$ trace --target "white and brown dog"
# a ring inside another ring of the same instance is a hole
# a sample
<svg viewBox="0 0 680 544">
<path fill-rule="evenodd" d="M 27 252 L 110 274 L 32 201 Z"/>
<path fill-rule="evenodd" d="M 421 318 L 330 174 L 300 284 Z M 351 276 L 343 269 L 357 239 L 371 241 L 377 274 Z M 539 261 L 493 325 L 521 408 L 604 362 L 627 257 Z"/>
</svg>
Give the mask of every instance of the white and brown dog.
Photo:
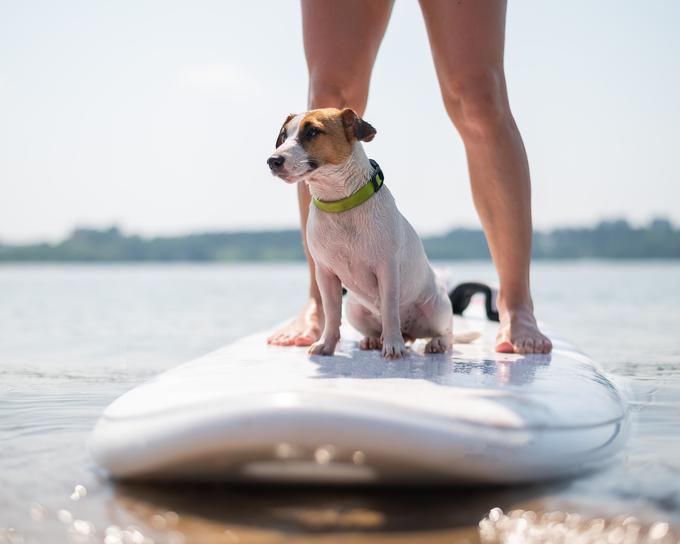
<svg viewBox="0 0 680 544">
<path fill-rule="evenodd" d="M 421 241 L 412 227 L 399 211 L 389 190 L 382 185 L 382 173 L 376 163 L 368 158 L 361 143 L 371 141 L 377 131 L 350 109 L 330 109 L 315 110 L 287 117 L 279 133 L 274 154 L 267 161 L 272 173 L 289 183 L 306 182 L 313 197 L 307 224 L 307 243 L 315 264 L 317 280 L 321 294 L 325 321 L 322 336 L 308 349 L 311 354 L 332 355 L 340 338 L 342 285 L 348 290 L 347 316 L 352 326 L 365 335 L 360 344 L 361 349 L 381 349 L 385 358 L 400 358 L 406 354 L 406 341 L 429 337 L 425 352 L 435 353 L 449 350 L 453 342 L 452 308 L 444 286 L 439 283 L 428 261 Z M 469 341 L 478 335 L 463 335 L 458 341 Z"/>
</svg>

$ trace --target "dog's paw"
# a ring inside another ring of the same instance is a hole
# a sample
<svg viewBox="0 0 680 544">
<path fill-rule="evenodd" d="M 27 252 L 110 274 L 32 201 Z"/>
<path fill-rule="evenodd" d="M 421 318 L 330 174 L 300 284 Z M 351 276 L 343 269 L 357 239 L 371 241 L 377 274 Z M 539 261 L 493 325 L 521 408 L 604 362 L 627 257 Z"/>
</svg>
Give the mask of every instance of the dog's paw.
<svg viewBox="0 0 680 544">
<path fill-rule="evenodd" d="M 309 355 L 321 355 L 328 356 L 333 355 L 335 350 L 336 342 L 325 341 L 322 339 L 311 345 L 308 351 Z"/>
<path fill-rule="evenodd" d="M 399 340 L 391 341 L 383 341 L 382 348 L 382 356 L 387 359 L 400 359 L 406 356 L 407 352 L 406 346 L 403 340 Z"/>
<path fill-rule="evenodd" d="M 362 350 L 378 350 L 382 348 L 382 343 L 380 338 L 370 337 L 364 337 L 359 344 L 359 348 Z"/>
<path fill-rule="evenodd" d="M 451 348 L 452 344 L 452 338 L 445 336 L 437 336 L 432 338 L 426 345 L 424 349 L 425 353 L 442 353 L 446 352 Z"/>
</svg>

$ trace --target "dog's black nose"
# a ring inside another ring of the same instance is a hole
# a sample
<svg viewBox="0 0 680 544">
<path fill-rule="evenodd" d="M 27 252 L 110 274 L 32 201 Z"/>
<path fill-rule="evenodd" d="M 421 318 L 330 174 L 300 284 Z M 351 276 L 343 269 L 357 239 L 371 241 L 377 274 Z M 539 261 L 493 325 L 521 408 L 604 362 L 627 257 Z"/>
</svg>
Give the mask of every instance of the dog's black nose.
<svg viewBox="0 0 680 544">
<path fill-rule="evenodd" d="M 267 163 L 272 171 L 273 170 L 280 168 L 284 164 L 285 160 L 285 158 L 279 155 L 272 155 L 267 161 Z"/>
</svg>

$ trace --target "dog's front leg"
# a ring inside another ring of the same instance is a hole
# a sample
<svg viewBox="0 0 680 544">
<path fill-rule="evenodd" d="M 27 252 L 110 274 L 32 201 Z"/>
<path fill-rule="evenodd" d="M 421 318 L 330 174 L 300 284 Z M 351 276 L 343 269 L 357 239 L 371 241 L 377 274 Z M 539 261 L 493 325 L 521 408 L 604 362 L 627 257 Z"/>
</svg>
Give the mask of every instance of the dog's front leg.
<svg viewBox="0 0 680 544">
<path fill-rule="evenodd" d="M 318 265 L 315 266 L 317 283 L 319 287 L 323 306 L 324 316 L 324 330 L 319 340 L 311 345 L 309 349 L 309 354 L 316 355 L 333 355 L 336 346 L 340 338 L 340 331 L 342 307 L 342 287 L 340 279 L 330 271 Z"/>
<path fill-rule="evenodd" d="M 391 261 L 379 270 L 377 275 L 380 298 L 380 307 L 382 327 L 382 356 L 389 359 L 399 359 L 406 355 L 406 347 L 401 330 L 400 311 L 399 305 L 400 301 L 400 291 L 399 262 Z"/>
</svg>

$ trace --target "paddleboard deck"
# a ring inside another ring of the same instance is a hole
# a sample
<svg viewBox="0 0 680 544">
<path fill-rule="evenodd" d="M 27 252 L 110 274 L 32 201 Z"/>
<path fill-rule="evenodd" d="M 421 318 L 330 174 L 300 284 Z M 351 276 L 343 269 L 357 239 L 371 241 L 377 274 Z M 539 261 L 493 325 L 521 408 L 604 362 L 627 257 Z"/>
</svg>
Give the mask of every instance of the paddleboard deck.
<svg viewBox="0 0 680 544">
<path fill-rule="evenodd" d="M 359 333 L 345 325 L 336 355 L 308 357 L 306 348 L 267 346 L 265 333 L 251 335 L 212 353 L 168 371 L 119 397 L 105 410 L 91 436 L 90 449 L 93 458 L 111 477 L 126 479 L 284 482 L 288 483 L 379 484 L 399 483 L 438 484 L 488 484 L 529 482 L 573 475 L 608 463 L 625 441 L 628 429 L 627 404 L 619 390 L 591 360 L 555 335 L 552 355 L 507 355 L 494 352 L 497 322 L 455 316 L 455 332 L 482 331 L 482 337 L 471 344 L 456 344 L 448 354 L 424 354 L 424 341 L 415 342 L 404 360 L 384 360 L 379 352 L 358 350 Z"/>
</svg>

